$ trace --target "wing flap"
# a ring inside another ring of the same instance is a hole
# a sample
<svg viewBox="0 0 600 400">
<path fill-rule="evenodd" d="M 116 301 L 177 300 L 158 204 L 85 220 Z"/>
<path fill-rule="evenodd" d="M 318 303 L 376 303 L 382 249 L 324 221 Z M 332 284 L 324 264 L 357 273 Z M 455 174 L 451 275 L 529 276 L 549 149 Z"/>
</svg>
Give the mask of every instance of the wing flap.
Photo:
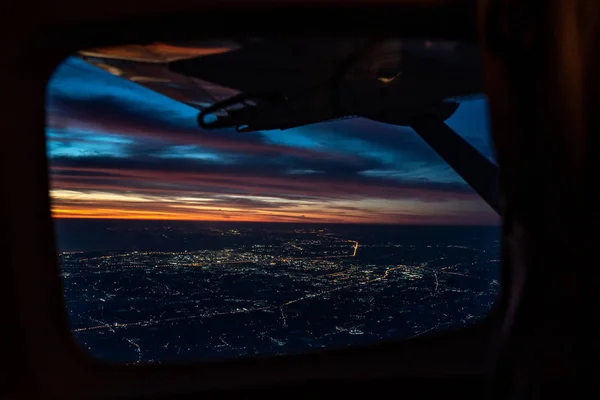
<svg viewBox="0 0 600 400">
<path fill-rule="evenodd" d="M 195 78 L 186 76 L 170 71 L 167 63 L 131 61 L 117 58 L 91 57 L 89 52 L 80 55 L 83 60 L 114 75 L 124 78 L 177 101 L 184 103 L 200 110 L 239 93 L 238 91 Z"/>
<path fill-rule="evenodd" d="M 87 49 L 79 52 L 82 56 L 96 57 L 108 59 L 114 59 L 152 63 L 163 63 L 192 58 L 217 54 L 228 52 L 239 48 L 241 44 L 231 41 L 204 41 L 201 43 L 195 43 L 189 42 L 184 45 L 169 44 L 160 42 L 144 45 L 127 45 L 108 47 Z"/>
</svg>

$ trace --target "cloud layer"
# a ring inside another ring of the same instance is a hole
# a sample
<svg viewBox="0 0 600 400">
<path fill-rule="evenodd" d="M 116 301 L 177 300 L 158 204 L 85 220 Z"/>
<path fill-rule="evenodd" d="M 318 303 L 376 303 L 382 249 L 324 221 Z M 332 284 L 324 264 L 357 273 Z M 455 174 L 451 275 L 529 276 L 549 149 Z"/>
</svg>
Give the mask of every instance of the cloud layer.
<svg viewBox="0 0 600 400">
<path fill-rule="evenodd" d="M 227 130 L 205 132 L 196 127 L 196 110 L 90 66 L 77 59 L 68 59 L 55 73 L 48 87 L 47 132 L 54 216 L 59 217 L 273 221 L 394 223 L 425 224 L 495 224 L 499 218 L 412 130 L 360 119 L 318 124 L 290 130 L 243 133 Z M 492 157 L 486 140 L 485 111 L 481 100 L 463 104 L 449 124 L 487 156 Z"/>
</svg>

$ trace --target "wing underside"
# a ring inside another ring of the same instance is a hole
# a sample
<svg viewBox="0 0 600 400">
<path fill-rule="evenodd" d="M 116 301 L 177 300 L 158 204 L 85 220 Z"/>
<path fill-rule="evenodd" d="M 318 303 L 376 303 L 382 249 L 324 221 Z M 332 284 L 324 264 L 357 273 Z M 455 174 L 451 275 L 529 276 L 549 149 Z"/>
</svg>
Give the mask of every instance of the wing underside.
<svg viewBox="0 0 600 400">
<path fill-rule="evenodd" d="M 338 72 L 339 66 L 349 59 L 365 46 L 366 41 L 353 39 L 334 39 L 315 41 L 282 39 L 264 41 L 258 40 L 244 47 L 237 42 L 189 43 L 182 45 L 157 43 L 146 45 L 137 45 L 90 49 L 79 52 L 79 56 L 85 61 L 108 72 L 141 85 L 175 100 L 189 105 L 200 110 L 241 93 L 251 93 L 304 92 L 324 83 Z"/>
<path fill-rule="evenodd" d="M 237 90 L 206 81 L 174 72 L 169 69 L 169 64 L 175 61 L 224 53 L 235 50 L 240 46 L 230 43 L 225 43 L 179 46 L 157 43 L 149 45 L 123 46 L 107 48 L 91 49 L 78 52 L 79 57 L 85 61 L 112 74 L 134 82 L 156 92 L 200 110 L 238 94 Z"/>
</svg>

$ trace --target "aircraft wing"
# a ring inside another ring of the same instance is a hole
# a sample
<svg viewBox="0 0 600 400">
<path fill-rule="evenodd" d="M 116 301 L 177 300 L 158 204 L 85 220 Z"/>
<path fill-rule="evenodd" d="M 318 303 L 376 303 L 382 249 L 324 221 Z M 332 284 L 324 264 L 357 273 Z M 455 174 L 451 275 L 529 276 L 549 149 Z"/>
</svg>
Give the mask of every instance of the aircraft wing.
<svg viewBox="0 0 600 400">
<path fill-rule="evenodd" d="M 226 42 L 208 43 L 204 42 L 200 44 L 188 43 L 180 46 L 170 44 L 156 43 L 145 45 L 123 46 L 104 48 L 87 49 L 79 52 L 78 56 L 85 61 L 112 74 L 122 77 L 161 94 L 200 110 L 238 94 L 238 90 L 226 87 L 171 71 L 168 66 L 170 62 L 211 55 L 224 53 L 238 49 L 240 45 L 234 42 Z"/>
<path fill-rule="evenodd" d="M 393 92 L 401 98 L 396 102 L 400 110 L 409 109 L 422 97 L 440 100 L 444 97 L 473 93 L 470 82 L 475 74 L 464 74 L 465 63 L 452 61 L 455 50 L 453 45 L 442 46 L 421 40 L 413 41 L 352 39 L 336 38 L 313 40 L 283 38 L 266 40 L 224 41 L 177 44 L 158 43 L 90 49 L 78 52 L 82 59 L 102 69 L 202 111 L 214 104 L 237 102 L 240 107 L 239 95 L 256 103 L 273 103 L 273 97 L 301 99 L 319 92 L 319 97 L 313 96 L 309 102 L 322 108 L 329 102 L 347 99 L 368 99 L 369 91 L 341 95 L 340 85 L 356 87 L 361 85 L 373 91 L 378 80 L 396 88 Z M 332 110 L 330 114 L 322 112 L 292 121 L 282 121 L 285 126 L 302 125 L 304 118 L 313 122 L 343 116 Z M 361 108 L 351 104 L 346 113 L 355 114 Z M 468 76 L 467 82 L 454 76 L 453 70 L 458 70 L 461 76 Z M 212 114 L 227 115 L 227 111 L 221 107 Z M 279 113 L 272 114 L 271 123 L 276 125 Z M 435 69 L 428 72 L 427 67 Z"/>
<path fill-rule="evenodd" d="M 81 59 L 108 72 L 134 82 L 166 96 L 200 110 L 242 93 L 280 92 L 283 87 L 288 90 L 305 89 L 318 85 L 329 79 L 335 68 L 364 42 L 360 40 L 334 39 L 312 42 L 307 46 L 307 41 L 286 39 L 262 41 L 257 39 L 248 41 L 187 42 L 183 44 L 173 44 L 159 43 L 86 49 L 77 53 Z M 194 76 L 196 71 L 202 71 L 202 77 Z"/>
<path fill-rule="evenodd" d="M 326 38 L 317 40 L 284 38 L 264 40 L 252 43 L 236 51 L 195 58 L 178 60 L 170 63 L 170 70 L 189 76 L 196 76 L 223 86 L 235 88 L 246 93 L 262 93 L 287 91 L 291 92 L 307 90 L 324 83 L 334 75 L 341 64 L 368 45 L 369 41 L 364 39 Z"/>
</svg>

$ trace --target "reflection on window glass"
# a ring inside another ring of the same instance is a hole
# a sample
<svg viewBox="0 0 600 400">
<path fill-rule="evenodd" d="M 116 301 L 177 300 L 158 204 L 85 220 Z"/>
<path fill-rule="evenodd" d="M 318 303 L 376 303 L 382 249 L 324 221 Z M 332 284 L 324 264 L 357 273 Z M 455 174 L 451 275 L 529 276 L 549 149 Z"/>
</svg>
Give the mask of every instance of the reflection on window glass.
<svg viewBox="0 0 600 400">
<path fill-rule="evenodd" d="M 468 326 L 484 316 L 494 301 L 497 289 L 499 216 L 410 126 L 414 118 L 432 118 L 448 125 L 493 163 L 484 98 L 471 98 L 481 92 L 475 51 L 457 43 L 424 41 L 292 40 L 261 39 L 249 43 L 221 42 L 135 46 L 82 51 L 62 62 L 48 85 L 46 136 L 50 167 L 51 195 L 67 310 L 74 338 L 94 356 L 105 361 L 123 363 L 180 362 L 260 355 L 282 355 L 401 339 Z M 206 111 L 208 127 L 199 127 L 198 113 Z"/>
<path fill-rule="evenodd" d="M 452 129 L 483 155 L 495 164 L 496 160 L 493 151 L 493 147 L 489 133 L 489 124 L 487 103 L 485 97 L 481 96 L 481 98 L 461 101 L 459 107 L 456 111 L 446 122 Z"/>
</svg>

